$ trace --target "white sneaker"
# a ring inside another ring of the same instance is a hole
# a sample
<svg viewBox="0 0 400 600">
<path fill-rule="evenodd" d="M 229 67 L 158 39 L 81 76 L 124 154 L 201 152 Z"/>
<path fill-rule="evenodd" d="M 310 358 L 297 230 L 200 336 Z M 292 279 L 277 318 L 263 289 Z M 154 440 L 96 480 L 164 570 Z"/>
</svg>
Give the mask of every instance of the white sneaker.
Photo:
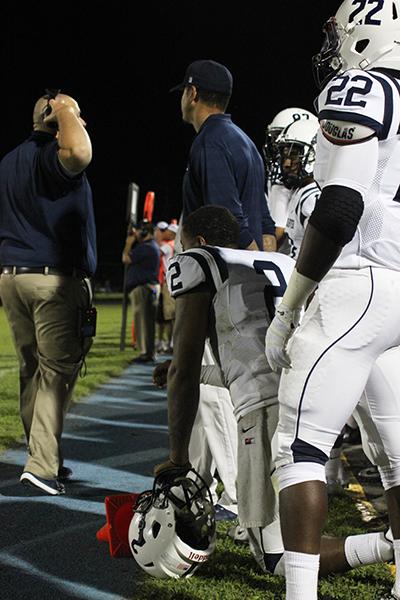
<svg viewBox="0 0 400 600">
<path fill-rule="evenodd" d="M 248 543 L 249 538 L 248 534 L 247 529 L 240 526 L 241 525 L 237 525 L 232 527 L 228 530 L 227 534 L 234 542 L 239 543 Z"/>
</svg>

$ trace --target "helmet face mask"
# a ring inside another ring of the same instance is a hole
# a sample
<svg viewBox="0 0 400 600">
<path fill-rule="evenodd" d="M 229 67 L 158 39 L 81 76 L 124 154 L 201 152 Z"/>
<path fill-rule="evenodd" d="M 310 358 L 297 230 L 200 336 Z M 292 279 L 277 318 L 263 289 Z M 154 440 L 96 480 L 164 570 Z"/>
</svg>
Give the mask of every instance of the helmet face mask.
<svg viewBox="0 0 400 600">
<path fill-rule="evenodd" d="M 313 147 L 306 144 L 300 144 L 293 142 L 286 145 L 280 145 L 280 165 L 281 179 L 284 186 L 288 189 L 292 189 L 300 187 L 304 180 L 309 177 L 312 177 L 312 169 L 311 165 L 315 162 L 315 153 Z"/>
<path fill-rule="evenodd" d="M 271 177 L 273 172 L 273 166 L 277 159 L 278 155 L 278 150 L 276 145 L 276 141 L 283 129 L 282 127 L 277 127 L 273 128 L 268 128 L 267 130 L 265 143 L 263 147 L 264 161 L 266 172 L 266 178 Z"/>
<path fill-rule="evenodd" d="M 318 87 L 322 89 L 325 85 L 335 74 L 339 74 L 350 69 L 359 69 L 368 70 L 376 67 L 396 69 L 400 69 L 400 0 L 382 0 L 378 3 L 365 0 L 344 0 L 340 6 L 335 16 L 330 18 L 323 27 L 324 35 L 324 41 L 321 51 L 312 58 L 314 78 Z"/>
<path fill-rule="evenodd" d="M 274 118 L 267 128 L 266 142 L 263 148 L 265 166 L 266 170 L 266 174 L 271 184 L 283 183 L 282 179 L 281 158 L 281 149 L 278 144 L 283 132 L 290 126 L 300 122 L 308 124 L 300 127 L 307 130 L 311 129 L 316 131 L 319 125 L 317 117 L 308 110 L 295 107 L 285 109 L 276 114 Z"/>
<path fill-rule="evenodd" d="M 274 180 L 279 181 L 288 189 L 293 189 L 301 187 L 307 180 L 313 176 L 313 171 L 316 155 L 315 156 L 316 136 L 319 126 L 317 119 L 312 121 L 300 121 L 294 122 L 285 128 L 277 140 L 278 158 L 274 164 Z"/>
<path fill-rule="evenodd" d="M 320 52 L 312 57 L 312 63 L 314 79 L 318 88 L 322 89 L 327 81 L 329 81 L 334 75 L 340 71 L 343 63 L 339 53 L 341 41 L 335 17 L 331 17 L 324 25 L 323 30 L 325 36 L 322 47 Z"/>
<path fill-rule="evenodd" d="M 215 516 L 210 491 L 205 483 L 193 469 L 196 478 L 178 477 L 168 483 L 162 483 L 162 476 L 155 479 L 153 490 L 145 492 L 138 498 L 128 532 L 129 543 L 133 556 L 141 568 L 154 577 L 163 578 L 171 577 L 176 578 L 190 576 L 202 564 L 207 561 L 215 546 Z"/>
</svg>

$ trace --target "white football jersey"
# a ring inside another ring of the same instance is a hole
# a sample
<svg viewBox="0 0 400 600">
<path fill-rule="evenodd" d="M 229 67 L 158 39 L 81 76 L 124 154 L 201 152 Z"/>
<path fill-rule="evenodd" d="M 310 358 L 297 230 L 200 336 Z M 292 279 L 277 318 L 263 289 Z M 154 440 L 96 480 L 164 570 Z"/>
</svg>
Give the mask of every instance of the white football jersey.
<svg viewBox="0 0 400 600">
<path fill-rule="evenodd" d="M 287 220 L 285 230 L 287 234 L 290 247 L 290 255 L 293 259 L 297 258 L 298 252 L 304 236 L 304 232 L 310 216 L 314 209 L 315 204 L 321 193 L 319 186 L 314 182 L 303 187 L 293 190 L 292 194 L 289 200 Z"/>
<path fill-rule="evenodd" d="M 235 417 L 238 419 L 253 410 L 276 402 L 279 379 L 279 375 L 271 371 L 265 356 L 265 337 L 266 329 L 273 317 L 275 308 L 280 302 L 295 263 L 290 257 L 279 253 L 242 250 L 205 246 L 199 248 L 194 248 L 174 256 L 169 262 L 167 274 L 167 283 L 172 296 L 176 297 L 182 294 L 209 289 L 213 295 L 212 305 L 215 317 L 213 330 L 210 334 L 210 340 L 216 360 L 221 369 L 226 387 L 229 389 L 233 404 Z"/>
<path fill-rule="evenodd" d="M 353 240 L 345 246 L 334 267 L 347 268 L 359 268 L 371 265 L 400 270 L 400 142 L 399 135 L 400 113 L 400 82 L 377 70 L 368 71 L 352 69 L 332 79 L 327 85 L 318 98 L 318 116 L 322 128 L 339 143 L 344 142 L 347 149 L 351 148 L 352 163 L 341 161 L 335 173 L 335 179 L 328 184 L 346 185 L 345 181 L 351 181 L 351 169 L 367 181 L 367 191 L 363 194 L 364 210 Z M 342 146 L 338 147 L 326 139 L 320 130 L 317 137 L 316 158 L 314 177 L 322 189 L 327 182 L 328 173 L 333 172 L 330 162 L 340 155 Z M 365 153 L 369 142 L 357 143 L 349 146 L 356 136 L 359 127 L 375 131 L 378 139 L 378 156 L 374 173 L 368 168 L 364 176 L 362 169 L 366 161 Z"/>
<path fill-rule="evenodd" d="M 288 208 L 291 192 L 291 191 L 282 184 L 274 184 L 269 188 L 268 199 L 268 205 L 271 216 L 275 222 L 276 227 L 284 228 L 287 220 Z"/>
</svg>

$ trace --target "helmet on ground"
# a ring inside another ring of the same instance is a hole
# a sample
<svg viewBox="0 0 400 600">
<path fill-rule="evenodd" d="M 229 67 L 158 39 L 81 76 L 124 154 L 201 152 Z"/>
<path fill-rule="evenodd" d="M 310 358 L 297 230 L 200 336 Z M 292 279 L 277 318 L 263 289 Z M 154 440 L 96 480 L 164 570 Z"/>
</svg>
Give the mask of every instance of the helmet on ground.
<svg viewBox="0 0 400 600">
<path fill-rule="evenodd" d="M 149 574 L 158 578 L 177 578 L 191 576 L 197 568 L 208 560 L 215 547 L 216 534 L 214 510 L 210 490 L 197 472 L 191 469 L 186 476 L 177 477 L 172 481 L 166 481 L 162 474 L 155 478 L 153 489 L 140 495 L 134 508 L 134 514 L 129 527 L 128 535 L 129 543 L 133 556 L 140 567 Z"/>
<path fill-rule="evenodd" d="M 330 18 L 324 25 L 323 30 L 325 36 L 321 51 L 312 58 L 313 72 L 317 86 L 321 89 L 335 75 L 354 68 L 366 70 L 378 67 L 400 69 L 400 0 L 382 0 L 371 2 L 364 0 L 344 0 L 340 6 L 335 16 Z"/>
<path fill-rule="evenodd" d="M 263 149 L 267 177 L 271 177 L 273 170 L 273 166 L 277 158 L 278 152 L 277 154 L 276 140 L 285 127 L 296 121 L 303 120 L 312 120 L 318 122 L 316 116 L 308 110 L 296 107 L 289 107 L 278 112 L 267 126 L 265 143 Z"/>
<path fill-rule="evenodd" d="M 319 128 L 319 124 L 317 119 L 308 120 L 299 120 L 293 122 L 285 128 L 276 140 L 278 150 L 279 158 L 275 163 L 274 167 L 277 172 L 274 176 L 275 180 L 279 180 L 289 189 L 300 187 L 306 178 L 312 177 L 315 159 L 315 149 L 317 132 Z"/>
</svg>

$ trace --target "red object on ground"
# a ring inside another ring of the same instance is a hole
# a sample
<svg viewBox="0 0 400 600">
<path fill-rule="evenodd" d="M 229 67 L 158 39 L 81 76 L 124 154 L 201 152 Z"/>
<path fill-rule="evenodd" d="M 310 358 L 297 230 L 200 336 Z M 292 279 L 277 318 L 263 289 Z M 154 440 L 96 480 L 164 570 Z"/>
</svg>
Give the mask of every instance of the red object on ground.
<svg viewBox="0 0 400 600">
<path fill-rule="evenodd" d="M 134 493 L 115 495 L 105 497 L 105 502 L 106 516 L 107 520 L 106 524 L 97 531 L 96 536 L 97 540 L 101 542 L 108 542 L 110 553 L 112 557 L 127 557 L 132 555 L 129 545 L 128 534 L 129 526 L 134 513 L 133 507 L 139 494 Z"/>
</svg>

